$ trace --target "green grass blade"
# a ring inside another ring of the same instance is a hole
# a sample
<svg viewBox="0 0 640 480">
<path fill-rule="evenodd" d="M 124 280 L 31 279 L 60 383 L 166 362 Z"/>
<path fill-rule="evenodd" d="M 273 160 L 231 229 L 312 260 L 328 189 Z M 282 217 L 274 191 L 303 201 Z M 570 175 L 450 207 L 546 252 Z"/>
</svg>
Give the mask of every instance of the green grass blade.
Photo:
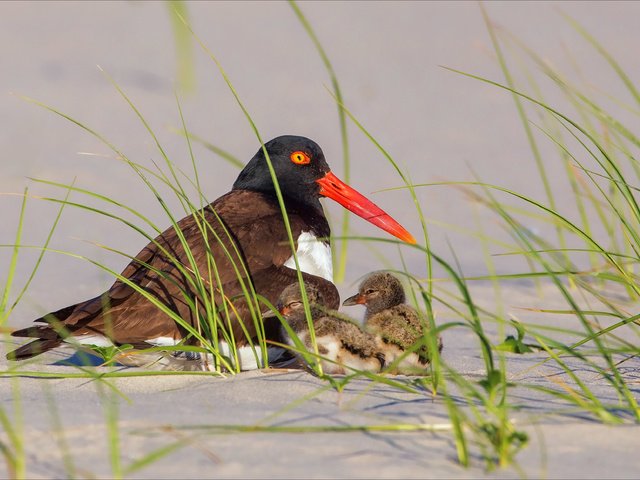
<svg viewBox="0 0 640 480">
<path fill-rule="evenodd" d="M 574 19 L 565 13 L 561 13 L 572 27 L 586 39 L 605 59 L 623 82 L 639 106 L 640 104 L 640 92 L 635 87 L 633 82 L 612 55 L 583 27 Z"/>
<path fill-rule="evenodd" d="M 166 4 L 169 11 L 173 31 L 176 54 L 177 72 L 178 85 L 184 92 L 192 92 L 195 88 L 196 84 L 195 65 L 191 37 L 180 18 L 188 18 L 188 7 L 187 2 L 180 0 L 169 0 Z"/>
<path fill-rule="evenodd" d="M 18 225 L 16 233 L 16 237 L 11 258 L 8 269 L 2 296 L 0 300 L 0 326 L 4 326 L 10 312 L 7 308 L 9 297 L 15 274 L 19 252 L 19 246 L 21 242 L 22 232 L 24 224 L 27 200 L 28 196 L 28 189 L 25 187 L 18 221 Z"/>
<path fill-rule="evenodd" d="M 344 102 L 337 76 L 329 59 L 321 43 L 311 25 L 296 2 L 292 0 L 288 0 L 290 5 L 315 47 L 330 77 L 334 96 L 337 100 L 339 122 L 343 154 L 343 170 L 344 180 L 348 185 L 350 181 L 350 157 L 348 136 L 346 118 L 344 110 L 342 106 Z M 337 283 L 341 283 L 344 279 L 346 269 L 347 249 L 348 245 L 346 239 L 341 242 L 340 252 L 336 261 L 335 278 Z M 342 215 L 342 223 L 341 230 L 344 235 L 348 235 L 349 229 L 349 221 L 350 217 L 349 212 L 345 210 Z"/>
<path fill-rule="evenodd" d="M 181 439 L 155 449 L 141 458 L 136 460 L 123 469 L 123 476 L 130 476 L 151 465 L 155 462 L 182 448 L 190 443 L 190 440 L 186 439 Z"/>
</svg>

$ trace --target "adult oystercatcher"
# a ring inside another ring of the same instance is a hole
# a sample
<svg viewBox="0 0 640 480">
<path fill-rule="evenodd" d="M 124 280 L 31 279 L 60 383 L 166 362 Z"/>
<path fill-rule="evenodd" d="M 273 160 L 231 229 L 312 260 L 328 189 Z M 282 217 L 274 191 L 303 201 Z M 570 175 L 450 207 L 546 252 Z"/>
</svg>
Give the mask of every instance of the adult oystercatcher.
<svg viewBox="0 0 640 480">
<path fill-rule="evenodd" d="M 378 347 L 374 336 L 361 330 L 356 324 L 344 319 L 334 317 L 328 309 L 322 292 L 316 285 L 304 282 L 315 334 L 315 338 L 323 372 L 333 374 L 341 374 L 350 373 L 354 370 L 360 370 L 374 372 L 380 372 L 385 364 L 385 357 Z M 294 282 L 283 290 L 275 306 L 309 353 L 314 351 L 304 308 L 300 285 Z M 296 347 L 295 341 L 288 335 L 283 325 L 282 335 L 290 346 Z"/>
<path fill-rule="evenodd" d="M 376 336 L 376 341 L 380 349 L 384 353 L 387 365 L 397 364 L 391 371 L 397 373 L 415 373 L 416 369 L 423 370 L 430 362 L 429 349 L 424 339 L 427 326 L 423 322 L 415 309 L 405 303 L 405 291 L 399 279 L 390 273 L 383 271 L 376 271 L 368 275 L 359 285 L 358 293 L 348 298 L 342 304 L 348 306 L 361 304 L 366 307 L 365 318 L 365 330 Z M 442 351 L 442 339 L 438 335 L 437 342 L 438 351 Z M 416 349 L 417 342 L 423 343 Z M 406 352 L 413 347 L 414 351 Z"/>
<path fill-rule="evenodd" d="M 267 151 L 281 191 L 304 280 L 323 289 L 328 307 L 338 309 L 339 296 L 333 284 L 331 252 L 329 242 L 330 230 L 319 199 L 329 197 L 359 216 L 406 242 L 416 243 L 411 234 L 372 202 L 337 178 L 331 171 L 319 146 L 308 138 L 297 136 L 280 136 L 266 143 L 252 158 L 238 176 L 231 191 L 201 210 L 184 218 L 158 236 L 131 261 L 108 291 L 92 299 L 57 310 L 36 320 L 40 324 L 13 332 L 12 336 L 37 338 L 7 355 L 10 360 L 27 359 L 58 346 L 63 342 L 103 346 L 130 344 L 137 348 L 174 345 L 189 338 L 185 324 L 201 329 L 205 317 L 211 318 L 212 312 L 205 312 L 203 294 L 216 307 L 221 351 L 230 352 L 226 340 L 232 339 L 237 348 L 252 345 L 262 324 L 260 312 L 265 306 L 256 304 L 256 298 L 263 297 L 273 304 L 284 288 L 298 279 L 293 255 L 275 188 L 265 155 Z M 250 348 L 251 352 L 236 359 L 242 369 L 257 368 L 262 362 L 259 349 Z M 266 338 L 280 329 L 274 319 L 272 325 L 264 325 Z M 182 321 L 171 318 L 174 311 Z"/>
</svg>

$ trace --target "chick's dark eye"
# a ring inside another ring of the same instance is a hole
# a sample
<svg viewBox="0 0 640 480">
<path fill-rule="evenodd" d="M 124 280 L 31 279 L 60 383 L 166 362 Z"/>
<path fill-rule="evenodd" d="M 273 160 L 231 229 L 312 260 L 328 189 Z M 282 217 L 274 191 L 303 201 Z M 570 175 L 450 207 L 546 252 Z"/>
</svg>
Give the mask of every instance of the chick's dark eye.
<svg viewBox="0 0 640 480">
<path fill-rule="evenodd" d="M 294 151 L 290 156 L 291 161 L 295 164 L 300 165 L 302 165 L 310 163 L 311 159 L 309 155 L 304 152 L 300 151 Z"/>
<path fill-rule="evenodd" d="M 374 289 L 367 289 L 365 292 L 366 295 L 370 295 L 376 292 L 375 291 Z"/>
</svg>

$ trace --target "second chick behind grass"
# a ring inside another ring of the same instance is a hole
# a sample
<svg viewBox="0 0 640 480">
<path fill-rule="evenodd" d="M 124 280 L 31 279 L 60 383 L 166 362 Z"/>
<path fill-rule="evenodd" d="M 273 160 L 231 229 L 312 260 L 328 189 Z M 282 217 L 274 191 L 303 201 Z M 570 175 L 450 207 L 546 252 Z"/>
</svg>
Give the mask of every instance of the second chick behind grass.
<svg viewBox="0 0 640 480">
<path fill-rule="evenodd" d="M 340 374 L 351 373 L 355 370 L 361 370 L 373 372 L 380 372 L 385 364 L 385 359 L 376 342 L 374 336 L 361 330 L 357 325 L 346 320 L 334 317 L 326 308 L 325 302 L 319 289 L 314 285 L 307 283 L 305 287 L 311 313 L 319 356 L 320 354 L 323 372 L 331 374 Z M 285 288 L 279 298 L 276 307 L 280 313 L 310 353 L 314 351 L 307 321 L 299 283 L 293 283 Z M 296 347 L 295 343 L 283 326 L 283 336 L 290 345 Z"/>
<path fill-rule="evenodd" d="M 360 305 L 366 306 L 365 319 L 365 330 L 375 336 L 377 345 L 384 354 L 387 366 L 396 362 L 396 368 L 390 372 L 405 373 L 416 373 L 427 368 L 430 362 L 430 352 L 425 340 L 425 334 L 428 327 L 420 317 L 415 309 L 405 303 L 405 292 L 400 280 L 390 273 L 383 271 L 376 271 L 368 275 L 359 286 L 358 293 L 348 298 L 343 302 L 343 306 Z M 442 350 L 442 339 L 438 336 L 437 341 L 438 351 Z M 422 342 L 419 347 L 415 347 L 418 342 Z M 413 351 L 406 353 L 414 347 Z"/>
</svg>

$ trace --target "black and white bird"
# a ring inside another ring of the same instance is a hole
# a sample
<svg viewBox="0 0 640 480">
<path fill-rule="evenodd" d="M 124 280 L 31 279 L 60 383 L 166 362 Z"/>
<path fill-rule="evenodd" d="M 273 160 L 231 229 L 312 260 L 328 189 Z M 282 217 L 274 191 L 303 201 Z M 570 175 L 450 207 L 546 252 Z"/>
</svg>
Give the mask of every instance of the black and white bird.
<svg viewBox="0 0 640 480">
<path fill-rule="evenodd" d="M 332 173 L 319 146 L 308 138 L 297 136 L 280 136 L 264 144 L 241 171 L 231 190 L 201 210 L 185 217 L 159 235 L 136 255 L 109 289 L 94 298 L 55 310 L 35 320 L 36 325 L 12 332 L 13 337 L 27 337 L 32 341 L 7 354 L 9 360 L 28 359 L 68 342 L 77 345 L 118 346 L 130 344 L 138 350 L 193 342 L 186 325 L 197 331 L 206 317 L 204 295 L 224 317 L 219 323 L 219 338 L 233 338 L 238 351 L 237 357 L 225 341 L 220 341 L 219 351 L 237 361 L 241 370 L 260 368 L 264 362 L 256 345 L 261 330 L 269 340 L 279 331 L 279 323 L 267 322 L 261 327 L 260 306 L 254 305 L 258 295 L 274 303 L 286 286 L 298 279 L 293 254 L 294 248 L 306 283 L 322 285 L 333 280 L 329 225 L 319 198 L 328 197 L 380 228 L 409 243 L 415 243 L 415 239 L 389 215 Z M 292 249 L 266 155 L 271 161 L 283 199 L 294 244 Z M 336 291 L 324 299 L 329 307 L 338 309 L 340 301 Z M 133 365 L 141 360 L 132 354 L 127 356 Z"/>
</svg>

